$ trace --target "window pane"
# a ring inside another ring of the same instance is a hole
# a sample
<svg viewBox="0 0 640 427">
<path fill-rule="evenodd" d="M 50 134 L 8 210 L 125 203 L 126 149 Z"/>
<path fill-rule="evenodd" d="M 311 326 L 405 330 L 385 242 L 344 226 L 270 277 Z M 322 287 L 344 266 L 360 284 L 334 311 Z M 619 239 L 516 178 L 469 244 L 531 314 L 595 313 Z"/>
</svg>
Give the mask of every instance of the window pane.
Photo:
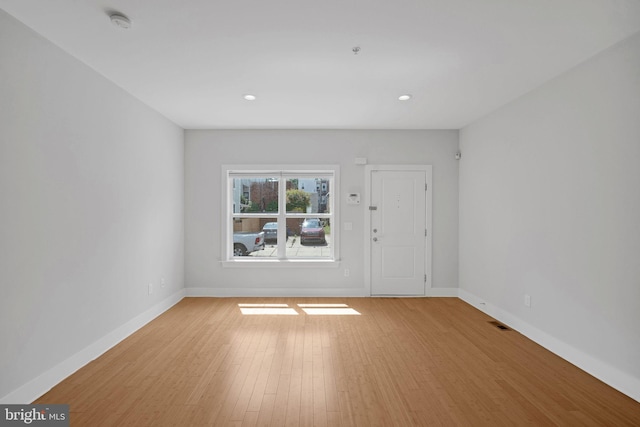
<svg viewBox="0 0 640 427">
<path fill-rule="evenodd" d="M 255 178 L 232 178 L 233 202 L 233 213 L 271 212 L 278 213 L 278 189 L 279 179 L 276 177 L 265 177 Z"/>
<path fill-rule="evenodd" d="M 287 224 L 292 224 L 290 229 L 298 231 L 287 241 L 286 254 L 287 258 L 327 258 L 331 257 L 331 247 L 332 241 L 330 219 L 309 218 L 301 219 L 287 218 Z M 296 230 L 294 222 L 299 224 Z"/>
<path fill-rule="evenodd" d="M 329 212 L 329 208 L 328 204 L 330 188 L 330 180 L 326 178 L 301 177 L 297 178 L 288 178 L 286 181 L 286 188 L 287 204 L 286 209 L 287 213 L 324 213 Z"/>
</svg>

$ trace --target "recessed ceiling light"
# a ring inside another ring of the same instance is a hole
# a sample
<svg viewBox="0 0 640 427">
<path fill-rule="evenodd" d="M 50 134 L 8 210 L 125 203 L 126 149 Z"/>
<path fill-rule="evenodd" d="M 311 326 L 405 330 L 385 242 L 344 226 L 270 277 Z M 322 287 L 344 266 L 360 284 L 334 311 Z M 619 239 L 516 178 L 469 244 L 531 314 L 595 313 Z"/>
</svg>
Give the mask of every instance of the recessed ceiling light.
<svg viewBox="0 0 640 427">
<path fill-rule="evenodd" d="M 413 96 L 409 94 L 405 94 L 398 97 L 398 100 L 402 101 L 406 101 L 411 99 L 412 97 Z"/>
<path fill-rule="evenodd" d="M 122 14 L 118 13 L 113 13 L 109 16 L 113 25 L 118 27 L 122 29 L 129 29 L 131 26 L 131 21 L 127 17 Z"/>
<path fill-rule="evenodd" d="M 256 96 L 251 94 L 247 94 L 243 96 L 244 99 L 248 101 L 252 101 L 256 100 Z"/>
</svg>

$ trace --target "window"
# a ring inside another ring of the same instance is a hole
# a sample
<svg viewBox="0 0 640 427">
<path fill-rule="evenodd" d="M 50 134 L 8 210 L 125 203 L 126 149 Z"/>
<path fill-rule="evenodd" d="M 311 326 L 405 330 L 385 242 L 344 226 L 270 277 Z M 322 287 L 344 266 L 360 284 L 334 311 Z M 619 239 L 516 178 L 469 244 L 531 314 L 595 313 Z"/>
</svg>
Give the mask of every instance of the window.
<svg viewBox="0 0 640 427">
<path fill-rule="evenodd" d="M 337 208 L 334 197 L 338 183 L 339 168 L 333 165 L 300 167 L 293 169 L 245 166 L 223 166 L 223 234 L 226 238 L 223 244 L 224 260 L 234 262 L 259 262 L 268 263 L 288 261 L 337 261 L 338 235 Z"/>
</svg>

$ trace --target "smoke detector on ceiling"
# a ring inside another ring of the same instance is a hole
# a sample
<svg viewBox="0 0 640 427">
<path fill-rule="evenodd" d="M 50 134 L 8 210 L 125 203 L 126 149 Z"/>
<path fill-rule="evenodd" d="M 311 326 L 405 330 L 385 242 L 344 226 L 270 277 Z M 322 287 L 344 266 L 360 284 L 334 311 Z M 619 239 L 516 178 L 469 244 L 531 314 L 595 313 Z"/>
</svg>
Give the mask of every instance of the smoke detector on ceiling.
<svg viewBox="0 0 640 427">
<path fill-rule="evenodd" d="M 129 29 L 131 26 L 131 22 L 129 18 L 120 13 L 113 13 L 109 15 L 112 24 L 115 26 L 122 29 Z"/>
</svg>

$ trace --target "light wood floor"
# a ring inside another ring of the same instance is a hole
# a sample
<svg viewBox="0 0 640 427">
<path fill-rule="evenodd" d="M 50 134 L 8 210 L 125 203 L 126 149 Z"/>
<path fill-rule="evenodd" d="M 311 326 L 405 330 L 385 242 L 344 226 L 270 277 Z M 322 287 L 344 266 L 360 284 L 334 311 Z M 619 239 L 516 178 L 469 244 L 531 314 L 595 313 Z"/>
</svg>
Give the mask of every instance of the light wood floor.
<svg viewBox="0 0 640 427">
<path fill-rule="evenodd" d="M 640 426 L 640 404 L 609 387 L 514 331 L 503 331 L 488 323 L 491 318 L 456 298 L 381 299 L 377 298 L 243 298 L 187 298 L 103 355 L 75 373 L 34 403 L 70 403 L 72 426 L 263 426 L 357 426 L 466 425 L 470 426 L 557 425 Z M 238 303 L 286 303 L 297 315 L 242 315 Z M 308 315 L 297 304 L 344 303 L 361 315 Z"/>
</svg>

